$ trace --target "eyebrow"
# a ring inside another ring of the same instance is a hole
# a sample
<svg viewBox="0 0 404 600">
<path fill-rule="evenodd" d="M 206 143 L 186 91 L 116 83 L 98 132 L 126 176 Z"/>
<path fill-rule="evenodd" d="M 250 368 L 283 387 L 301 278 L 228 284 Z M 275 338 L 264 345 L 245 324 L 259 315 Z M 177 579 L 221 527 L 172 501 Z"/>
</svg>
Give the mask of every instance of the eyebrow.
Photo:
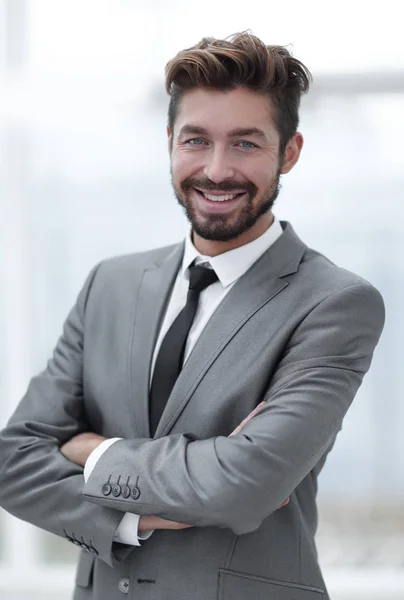
<svg viewBox="0 0 404 600">
<path fill-rule="evenodd" d="M 249 136 L 253 135 L 262 138 L 266 138 L 265 132 L 256 127 L 249 127 L 245 128 L 238 128 L 231 130 L 228 134 L 228 138 L 237 137 Z M 189 124 L 185 124 L 181 129 L 179 135 L 187 134 L 196 135 L 207 135 L 209 134 L 208 130 L 202 127 L 195 125 Z"/>
</svg>

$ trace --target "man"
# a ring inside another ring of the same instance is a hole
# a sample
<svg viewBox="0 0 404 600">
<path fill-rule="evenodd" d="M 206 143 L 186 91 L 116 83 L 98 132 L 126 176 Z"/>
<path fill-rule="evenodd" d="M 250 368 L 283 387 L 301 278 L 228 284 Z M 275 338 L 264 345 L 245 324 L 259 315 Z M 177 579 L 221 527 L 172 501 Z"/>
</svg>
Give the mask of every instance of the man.
<svg viewBox="0 0 404 600">
<path fill-rule="evenodd" d="M 204 39 L 192 49 L 182 51 L 166 66 L 167 89 L 170 95 L 168 138 L 174 191 L 192 226 L 185 243 L 104 261 L 92 270 L 65 324 L 64 331 L 44 372 L 33 378 L 26 394 L 0 437 L 0 503 L 11 513 L 82 547 L 74 599 L 115 600 L 126 594 L 135 600 L 265 600 L 306 600 L 328 598 L 315 550 L 317 477 L 371 360 L 385 321 L 382 296 L 367 281 L 339 267 L 302 243 L 289 223 L 277 221 L 271 210 L 279 189 L 280 175 L 289 172 L 298 160 L 304 139 L 297 130 L 300 95 L 309 88 L 310 72 L 283 47 L 265 45 L 255 37 L 245 32 L 226 40 Z"/>
</svg>

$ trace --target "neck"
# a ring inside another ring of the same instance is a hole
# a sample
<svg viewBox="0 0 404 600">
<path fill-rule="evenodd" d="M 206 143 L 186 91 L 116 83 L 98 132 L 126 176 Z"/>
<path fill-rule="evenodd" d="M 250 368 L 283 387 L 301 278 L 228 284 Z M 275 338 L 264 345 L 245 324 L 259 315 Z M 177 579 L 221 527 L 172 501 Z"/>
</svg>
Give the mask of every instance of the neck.
<svg viewBox="0 0 404 600">
<path fill-rule="evenodd" d="M 226 241 L 221 241 L 209 240 L 201 237 L 194 231 L 192 231 L 192 240 L 195 247 L 201 255 L 213 257 L 219 255 L 247 244 L 253 241 L 262 235 L 272 224 L 275 218 L 270 210 L 258 220 L 253 227 L 246 231 L 236 238 Z"/>
</svg>

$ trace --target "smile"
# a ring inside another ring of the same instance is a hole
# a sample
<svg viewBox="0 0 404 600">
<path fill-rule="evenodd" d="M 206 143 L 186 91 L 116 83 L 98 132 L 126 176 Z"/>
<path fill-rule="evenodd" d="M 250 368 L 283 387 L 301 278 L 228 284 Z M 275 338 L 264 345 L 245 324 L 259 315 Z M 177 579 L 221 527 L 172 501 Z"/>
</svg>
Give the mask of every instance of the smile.
<svg viewBox="0 0 404 600">
<path fill-rule="evenodd" d="M 238 206 L 245 201 L 247 195 L 246 191 L 227 193 L 222 192 L 224 191 L 206 192 L 193 187 L 193 190 L 196 196 L 195 198 L 199 210 L 206 214 L 206 213 L 215 214 L 222 214 L 229 213 L 237 209 Z"/>
<path fill-rule="evenodd" d="M 203 193 L 206 199 L 217 202 L 221 202 L 234 199 L 235 195 L 236 194 L 228 195 L 224 195 L 220 196 L 210 195 L 206 193 Z"/>
<path fill-rule="evenodd" d="M 233 200 L 239 196 L 244 195 L 245 192 L 227 193 L 211 193 L 205 192 L 196 188 L 193 188 L 206 199 L 212 202 L 224 202 Z"/>
</svg>

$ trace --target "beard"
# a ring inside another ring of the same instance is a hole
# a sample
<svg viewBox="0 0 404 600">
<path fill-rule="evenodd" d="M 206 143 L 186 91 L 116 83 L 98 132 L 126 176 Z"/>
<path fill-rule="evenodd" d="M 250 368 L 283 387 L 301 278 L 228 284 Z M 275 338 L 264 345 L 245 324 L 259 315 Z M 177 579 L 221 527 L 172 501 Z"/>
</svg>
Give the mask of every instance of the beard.
<svg viewBox="0 0 404 600">
<path fill-rule="evenodd" d="M 195 232 L 203 239 L 215 241 L 227 241 L 235 239 L 253 227 L 261 216 L 271 210 L 281 188 L 280 180 L 281 172 L 280 166 L 271 184 L 263 194 L 260 201 L 256 206 L 254 202 L 258 193 L 258 188 L 251 182 L 232 181 L 228 180 L 221 183 L 215 183 L 208 179 L 198 179 L 188 178 L 181 182 L 179 189 L 174 183 L 172 177 L 172 184 L 177 201 L 184 210 L 186 216 Z M 229 193 L 236 190 L 246 189 L 247 198 L 242 207 L 238 209 L 236 217 L 231 213 L 227 214 L 200 214 L 190 198 L 190 193 L 194 188 L 200 188 L 206 191 L 213 190 Z"/>
</svg>

